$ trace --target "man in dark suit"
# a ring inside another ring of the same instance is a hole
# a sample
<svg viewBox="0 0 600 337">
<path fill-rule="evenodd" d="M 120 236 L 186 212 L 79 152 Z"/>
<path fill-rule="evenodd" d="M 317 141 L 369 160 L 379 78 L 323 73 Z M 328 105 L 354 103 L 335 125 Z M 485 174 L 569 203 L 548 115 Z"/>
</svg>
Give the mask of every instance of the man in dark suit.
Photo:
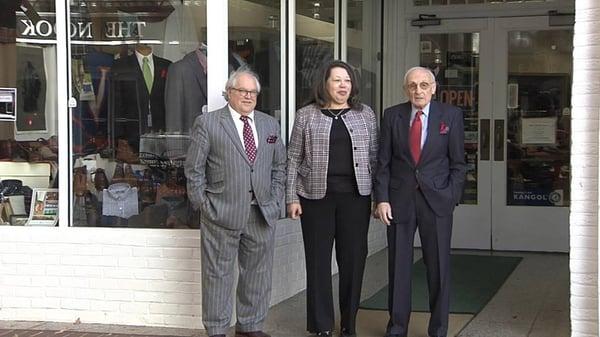
<svg viewBox="0 0 600 337">
<path fill-rule="evenodd" d="M 111 90 L 114 95 L 114 99 L 112 107 L 113 139 L 126 139 L 136 152 L 139 150 L 140 135 L 151 132 L 165 131 L 165 101 L 164 94 L 168 68 L 171 63 L 170 61 L 152 54 L 152 49 L 145 45 L 137 45 L 134 54 L 117 60 L 113 65 Z"/>
<path fill-rule="evenodd" d="M 274 118 L 255 109 L 260 87 L 257 75 L 243 67 L 232 73 L 226 85 L 225 91 L 228 105 L 220 109 L 203 114 L 196 118 L 191 133 L 191 143 L 185 165 L 188 196 L 195 208 L 201 210 L 202 319 L 210 337 L 224 337 L 229 327 L 232 310 L 235 260 L 237 259 L 239 268 L 236 303 L 236 337 L 271 337 L 262 331 L 270 301 L 274 246 L 275 225 L 279 217 L 285 184 L 286 154 L 280 135 L 280 126 Z"/>
<path fill-rule="evenodd" d="M 453 209 L 460 202 L 466 169 L 464 147 L 464 131 L 462 111 L 456 107 L 430 100 L 436 90 L 435 76 L 428 68 L 415 67 L 408 70 L 404 78 L 404 89 L 409 101 L 386 109 L 381 126 L 381 136 L 377 168 L 374 185 L 374 193 L 377 204 L 376 215 L 387 225 L 388 247 L 389 288 L 388 307 L 390 316 L 385 337 L 406 337 L 411 311 L 411 270 L 413 262 L 413 244 L 415 232 L 418 227 L 422 245 L 423 256 L 427 270 L 431 315 L 428 331 L 430 337 L 445 337 L 448 329 L 450 266 L 450 250 Z"/>
</svg>

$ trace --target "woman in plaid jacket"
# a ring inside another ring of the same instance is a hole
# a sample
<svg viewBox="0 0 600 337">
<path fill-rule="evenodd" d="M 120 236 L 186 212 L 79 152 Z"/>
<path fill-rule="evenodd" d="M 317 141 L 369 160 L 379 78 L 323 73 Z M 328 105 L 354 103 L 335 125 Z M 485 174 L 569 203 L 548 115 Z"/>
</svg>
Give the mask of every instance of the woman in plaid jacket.
<svg viewBox="0 0 600 337">
<path fill-rule="evenodd" d="M 339 268 L 339 289 L 341 320 L 341 336 L 355 336 L 355 323 L 359 302 L 367 249 L 367 239 L 371 207 L 372 173 L 375 169 L 378 140 L 376 117 L 371 108 L 361 103 L 358 98 L 359 90 L 354 71 L 346 62 L 334 61 L 324 67 L 314 83 L 312 103 L 297 111 L 288 151 L 286 202 L 289 216 L 294 219 L 300 218 L 305 249 L 307 284 L 307 330 L 317 336 L 330 336 L 334 327 L 334 316 L 331 273 L 332 246 L 335 240 L 336 257 Z"/>
</svg>

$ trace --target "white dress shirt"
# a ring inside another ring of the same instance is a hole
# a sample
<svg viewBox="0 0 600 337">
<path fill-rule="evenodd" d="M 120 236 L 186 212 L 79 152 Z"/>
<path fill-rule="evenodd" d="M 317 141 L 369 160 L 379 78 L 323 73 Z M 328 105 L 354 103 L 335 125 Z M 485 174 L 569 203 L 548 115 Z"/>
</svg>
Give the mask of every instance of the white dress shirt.
<svg viewBox="0 0 600 337">
<path fill-rule="evenodd" d="M 151 53 L 146 56 L 143 55 L 136 50 L 135 53 L 137 59 L 139 64 L 140 70 L 142 70 L 142 74 L 143 72 L 143 59 L 145 56 L 148 60 L 148 65 L 149 65 L 152 76 L 154 79 L 154 71 L 153 54 Z"/>
<path fill-rule="evenodd" d="M 244 122 L 240 118 L 242 115 L 236 111 L 228 104 L 228 107 L 235 125 L 242 145 L 245 147 L 243 133 Z M 258 136 L 254 120 L 254 110 L 249 115 L 248 113 L 249 120 L 248 120 L 252 130 L 254 138 L 255 145 L 258 150 Z"/>
</svg>

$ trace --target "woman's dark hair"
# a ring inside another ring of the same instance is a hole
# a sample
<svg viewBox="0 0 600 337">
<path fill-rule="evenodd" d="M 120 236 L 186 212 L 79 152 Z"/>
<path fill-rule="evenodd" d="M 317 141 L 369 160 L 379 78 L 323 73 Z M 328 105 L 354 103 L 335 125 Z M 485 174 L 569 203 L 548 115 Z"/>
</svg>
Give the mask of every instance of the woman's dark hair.
<svg viewBox="0 0 600 337">
<path fill-rule="evenodd" d="M 333 60 L 320 69 L 315 78 L 313 86 L 313 96 L 310 103 L 314 103 L 321 108 L 326 107 L 332 100 L 327 89 L 327 81 L 331 74 L 331 70 L 338 67 L 346 70 L 350 78 L 352 85 L 348 99 L 348 103 L 352 109 L 358 110 L 362 110 L 362 105 L 359 98 L 359 89 L 355 73 L 351 66 L 345 62 L 338 60 Z"/>
</svg>

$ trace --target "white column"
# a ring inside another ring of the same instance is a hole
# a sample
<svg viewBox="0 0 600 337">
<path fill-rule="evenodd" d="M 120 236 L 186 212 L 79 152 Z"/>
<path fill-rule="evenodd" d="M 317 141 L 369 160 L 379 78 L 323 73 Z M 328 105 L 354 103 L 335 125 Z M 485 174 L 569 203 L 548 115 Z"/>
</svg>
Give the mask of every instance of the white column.
<svg viewBox="0 0 600 337">
<path fill-rule="evenodd" d="M 571 315 L 572 337 L 599 336 L 598 262 L 598 239 L 599 179 L 599 152 L 600 80 L 600 48 L 598 31 L 600 27 L 600 3 L 596 0 L 576 0 L 576 21 L 574 35 L 572 103 L 572 132 L 571 163 L 572 171 L 571 194 L 570 237 L 571 303 Z"/>
<path fill-rule="evenodd" d="M 228 1 L 218 0 L 207 0 L 207 64 L 211 67 L 207 75 L 208 91 L 207 95 L 208 110 L 211 111 L 223 107 L 226 103 L 223 94 L 224 88 L 229 75 L 228 72 Z"/>
</svg>

